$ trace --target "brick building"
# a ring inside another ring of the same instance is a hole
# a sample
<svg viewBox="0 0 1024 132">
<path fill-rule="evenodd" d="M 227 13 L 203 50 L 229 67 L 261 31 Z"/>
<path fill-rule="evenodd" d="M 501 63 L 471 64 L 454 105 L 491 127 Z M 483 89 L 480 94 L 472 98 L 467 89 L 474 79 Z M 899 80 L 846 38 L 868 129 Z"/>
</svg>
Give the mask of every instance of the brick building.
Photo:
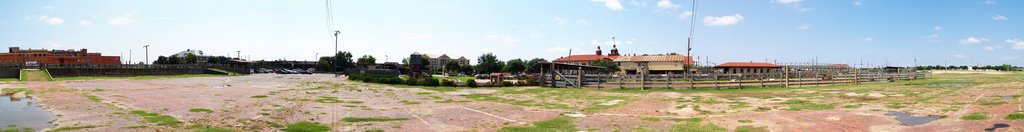
<svg viewBox="0 0 1024 132">
<path fill-rule="evenodd" d="M 74 50 L 57 50 L 35 49 L 21 49 L 18 47 L 10 47 L 8 53 L 0 53 L 0 65 L 24 65 L 47 64 L 108 64 L 112 65 L 121 64 L 120 56 L 103 56 L 99 53 L 88 53 L 88 49 Z"/>
</svg>

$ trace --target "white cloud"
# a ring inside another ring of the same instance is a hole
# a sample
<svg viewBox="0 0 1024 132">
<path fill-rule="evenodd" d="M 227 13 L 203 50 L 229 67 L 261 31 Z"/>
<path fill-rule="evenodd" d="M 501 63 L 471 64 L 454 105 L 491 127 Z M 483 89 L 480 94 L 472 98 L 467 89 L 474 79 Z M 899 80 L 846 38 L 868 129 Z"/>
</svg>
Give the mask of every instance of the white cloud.
<svg viewBox="0 0 1024 132">
<path fill-rule="evenodd" d="M 997 2 L 993 0 L 985 0 L 985 3 L 988 4 L 997 4 Z"/>
<path fill-rule="evenodd" d="M 52 49 L 58 49 L 63 48 L 63 44 L 61 42 L 55 41 L 48 41 L 49 45 L 50 43 L 49 48 Z"/>
<path fill-rule="evenodd" d="M 944 30 L 944 28 L 939 26 L 935 26 L 934 25 L 933 30 L 937 32 L 940 31 Z"/>
<path fill-rule="evenodd" d="M 513 38 L 512 36 L 508 35 L 486 35 L 485 38 L 497 41 L 502 44 L 509 45 L 514 45 L 518 44 L 519 40 Z"/>
<path fill-rule="evenodd" d="M 969 45 L 981 43 L 990 41 L 988 40 L 990 39 L 984 38 L 968 37 L 968 38 L 961 40 L 960 43 L 964 45 Z"/>
<path fill-rule="evenodd" d="M 64 20 L 60 18 L 53 17 L 48 19 L 45 22 L 50 25 L 59 25 L 64 23 Z"/>
<path fill-rule="evenodd" d="M 407 33 L 402 35 L 406 36 L 406 39 L 417 40 L 428 40 L 433 38 L 432 34 L 413 34 Z"/>
<path fill-rule="evenodd" d="M 1000 60 L 1005 61 L 1017 60 L 1020 58 L 1016 56 L 1007 56 L 1005 57 L 1000 58 Z"/>
<path fill-rule="evenodd" d="M 622 10 L 623 8 L 622 4 L 618 1 L 620 0 L 591 0 L 594 2 L 599 2 L 604 3 L 605 6 L 609 9 L 617 11 Z"/>
<path fill-rule="evenodd" d="M 866 37 L 862 39 L 863 41 L 868 42 L 874 42 L 874 39 L 871 37 Z"/>
<path fill-rule="evenodd" d="M 798 4 L 803 1 L 801 0 L 773 0 L 771 1 L 775 3 L 786 4 Z"/>
<path fill-rule="evenodd" d="M 734 14 L 736 15 L 728 16 L 721 16 L 717 17 L 713 16 L 706 16 L 703 18 L 703 22 L 707 25 L 712 26 L 725 26 L 734 25 L 744 20 L 745 19 L 742 15 L 738 14 Z"/>
<path fill-rule="evenodd" d="M 661 9 L 675 9 L 679 7 L 679 5 L 675 4 L 674 4 L 669 0 L 659 0 L 661 1 L 657 2 L 657 7 Z"/>
<path fill-rule="evenodd" d="M 960 59 L 965 58 L 966 58 L 968 57 L 964 54 L 956 54 L 952 56 L 955 58 L 962 58 Z"/>
<path fill-rule="evenodd" d="M 693 12 L 691 11 L 686 11 L 686 12 L 679 14 L 677 17 L 681 19 L 688 19 L 692 17 L 693 16 Z"/>
<path fill-rule="evenodd" d="M 582 19 L 577 22 L 584 26 L 590 26 L 590 24 L 588 20 L 586 19 Z"/>
<path fill-rule="evenodd" d="M 560 53 L 568 52 L 569 50 L 568 48 L 562 47 L 554 47 L 546 49 L 547 52 Z"/>
<path fill-rule="evenodd" d="M 926 37 L 927 39 L 928 37 L 928 41 L 931 42 L 938 42 L 940 41 L 939 37 L 940 38 L 939 34 L 933 34 Z"/>
<path fill-rule="evenodd" d="M 988 51 L 993 51 L 997 49 L 1002 49 L 1002 47 L 1000 46 L 987 46 L 983 47 L 983 48 Z"/>
<path fill-rule="evenodd" d="M 1008 18 L 1008 17 L 1000 15 L 997 15 L 992 17 L 993 20 L 998 20 L 996 21 L 1001 20 L 1007 20 Z"/>
<path fill-rule="evenodd" d="M 94 24 L 90 21 L 86 20 L 82 20 L 78 23 L 80 23 L 80 25 L 88 26 Z"/>
<path fill-rule="evenodd" d="M 562 25 L 560 24 L 565 24 L 567 21 L 567 19 L 560 17 L 555 17 L 554 20 L 555 18 L 556 23 Z"/>
<path fill-rule="evenodd" d="M 1008 39 L 1004 41 L 1012 45 L 1012 49 L 1019 50 L 1024 50 L 1024 40 L 1018 39 Z"/>
<path fill-rule="evenodd" d="M 854 6 L 862 6 L 863 5 L 863 1 L 865 0 L 854 0 L 853 3 Z"/>
<path fill-rule="evenodd" d="M 134 16 L 132 15 L 127 15 L 125 16 L 117 17 L 109 20 L 108 23 L 108 24 L 115 25 L 129 25 L 135 23 L 135 21 L 132 17 Z"/>
<path fill-rule="evenodd" d="M 796 29 L 803 30 L 811 28 L 812 25 L 807 23 L 805 23 L 797 27 L 796 28 Z"/>
</svg>

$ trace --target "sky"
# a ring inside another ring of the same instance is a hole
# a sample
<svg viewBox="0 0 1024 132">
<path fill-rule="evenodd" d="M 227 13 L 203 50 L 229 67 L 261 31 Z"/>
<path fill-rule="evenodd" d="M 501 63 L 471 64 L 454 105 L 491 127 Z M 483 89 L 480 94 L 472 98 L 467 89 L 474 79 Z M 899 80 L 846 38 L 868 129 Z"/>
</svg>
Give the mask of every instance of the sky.
<svg viewBox="0 0 1024 132">
<path fill-rule="evenodd" d="M 397 62 L 414 52 L 466 57 L 476 64 L 476 57 L 485 53 L 495 53 L 501 60 L 543 58 L 549 60 L 571 54 L 593 54 L 599 45 L 607 54 L 614 43 L 622 53 L 631 55 L 675 53 L 686 54 L 687 39 L 693 23 L 693 55 L 702 59 L 697 62 L 713 64 L 734 61 L 751 61 L 789 63 L 817 62 L 822 63 L 845 63 L 856 66 L 969 65 L 1024 64 L 1024 7 L 1024 1 L 1012 0 L 711 0 L 699 1 L 693 13 L 693 1 L 687 0 L 336 0 L 330 2 L 318 0 L 0 0 L 0 44 L 10 47 L 57 49 L 87 49 L 107 55 L 120 55 L 126 61 L 138 62 L 146 60 L 143 45 L 150 45 L 148 61 L 188 49 L 201 50 L 208 55 L 228 55 L 257 60 L 309 60 L 335 52 L 333 30 L 341 31 L 338 37 L 339 50 L 352 52 L 355 56 L 372 55 L 380 62 Z"/>
</svg>

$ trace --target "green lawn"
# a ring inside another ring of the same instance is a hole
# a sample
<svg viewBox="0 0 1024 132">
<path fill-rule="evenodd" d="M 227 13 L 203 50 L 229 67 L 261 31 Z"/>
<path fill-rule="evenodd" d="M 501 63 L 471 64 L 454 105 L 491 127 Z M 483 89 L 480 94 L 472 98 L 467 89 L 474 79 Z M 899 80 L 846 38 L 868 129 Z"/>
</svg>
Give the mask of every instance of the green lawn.
<svg viewBox="0 0 1024 132">
<path fill-rule="evenodd" d="M 90 76 L 68 77 L 60 77 L 54 78 L 51 80 L 56 81 L 60 81 L 81 80 L 96 80 L 117 79 L 140 80 L 160 79 L 175 78 L 179 78 L 202 77 L 213 77 L 226 76 L 228 75 L 216 74 L 183 74 L 181 75 L 151 75 L 139 76 L 121 77 L 117 77 L 95 76 Z"/>
</svg>

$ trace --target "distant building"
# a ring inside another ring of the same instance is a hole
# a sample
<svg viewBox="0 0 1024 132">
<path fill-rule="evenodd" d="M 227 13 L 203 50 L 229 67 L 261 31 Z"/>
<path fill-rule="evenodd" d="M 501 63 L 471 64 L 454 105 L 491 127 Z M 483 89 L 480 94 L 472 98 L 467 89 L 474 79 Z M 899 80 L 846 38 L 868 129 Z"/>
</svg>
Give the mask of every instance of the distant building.
<svg viewBox="0 0 1024 132">
<path fill-rule="evenodd" d="M 690 56 L 676 55 L 656 55 L 652 56 L 620 56 L 615 59 L 614 62 L 618 63 L 620 69 L 622 73 L 631 74 L 645 73 L 646 74 L 665 74 L 670 72 L 675 73 L 685 73 L 687 67 L 692 67 L 694 64 L 693 58 Z"/>
<path fill-rule="evenodd" d="M 580 65 L 589 65 L 590 62 L 597 60 L 614 60 L 620 56 L 616 45 L 613 45 L 613 48 L 608 55 L 603 55 L 600 46 L 597 47 L 597 51 L 593 54 L 572 55 L 555 59 L 553 62 L 558 63 L 562 63 Z"/>
<path fill-rule="evenodd" d="M 25 65 L 48 64 L 87 64 L 110 65 L 122 64 L 119 56 L 103 56 L 99 53 L 88 53 L 88 49 L 75 50 L 71 49 L 67 50 L 56 50 L 34 49 L 21 49 L 18 47 L 9 47 L 9 53 L 0 53 L 0 64 L 7 65 Z"/>
<path fill-rule="evenodd" d="M 175 57 L 179 59 L 179 62 L 185 62 L 188 55 L 188 54 L 192 54 L 197 56 L 197 63 L 206 63 L 211 56 L 207 56 L 203 54 L 203 52 L 199 50 L 195 50 L 187 49 L 187 50 L 176 53 L 169 56 L 167 57 Z"/>
<path fill-rule="evenodd" d="M 773 71 L 782 69 L 782 66 L 774 64 L 763 62 L 727 62 L 713 67 L 716 69 L 725 73 L 769 73 Z"/>
<path fill-rule="evenodd" d="M 453 63 L 451 62 L 457 63 L 461 66 L 469 66 L 469 60 L 463 56 L 458 57 L 460 58 L 453 59 L 447 55 L 445 54 L 422 54 L 423 58 L 427 59 L 428 63 L 427 68 L 431 70 L 439 71 L 442 70 L 447 63 Z"/>
</svg>

